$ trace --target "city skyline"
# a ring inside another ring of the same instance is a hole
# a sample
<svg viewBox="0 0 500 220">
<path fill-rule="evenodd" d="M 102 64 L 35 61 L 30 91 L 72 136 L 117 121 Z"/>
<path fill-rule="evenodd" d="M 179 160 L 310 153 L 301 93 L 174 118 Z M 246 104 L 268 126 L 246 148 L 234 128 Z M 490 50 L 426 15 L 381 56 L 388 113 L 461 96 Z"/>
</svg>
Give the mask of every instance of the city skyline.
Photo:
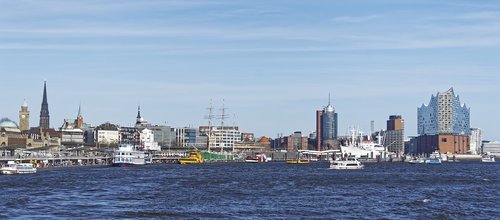
<svg viewBox="0 0 500 220">
<path fill-rule="evenodd" d="M 471 126 L 483 129 L 485 140 L 500 140 L 500 131 L 495 122 L 500 121 L 500 104 L 491 100 L 492 94 L 500 92 L 497 60 L 500 44 L 500 31 L 496 27 L 500 22 L 500 4 L 493 1 L 441 3 L 426 1 L 411 1 L 403 3 L 381 0 L 368 3 L 362 1 L 344 2 L 319 1 L 317 5 L 294 0 L 284 4 L 261 1 L 251 2 L 217 1 L 150 1 L 146 2 L 124 1 L 118 4 L 111 1 L 87 2 L 54 1 L 46 2 L 17 2 L 0 1 L 0 69 L 3 85 L 1 116 L 17 121 L 19 108 L 25 99 L 29 106 L 31 127 L 38 121 L 43 89 L 43 80 L 47 78 L 47 89 L 52 127 L 61 127 L 65 118 L 76 118 L 80 102 L 84 119 L 95 126 L 107 121 L 125 126 L 134 125 L 137 105 L 141 105 L 142 116 L 153 124 L 166 124 L 177 127 L 206 125 L 207 108 L 212 100 L 216 109 L 221 108 L 223 98 L 231 118 L 226 122 L 232 126 L 233 121 L 244 131 L 253 132 L 258 136 L 290 135 L 295 131 L 306 133 L 315 131 L 315 112 L 328 105 L 328 93 L 332 93 L 332 104 L 338 114 L 339 135 L 345 135 L 349 126 L 358 125 L 366 132 L 370 130 L 370 121 L 375 120 L 375 130 L 383 129 L 388 115 L 402 115 L 405 121 L 405 136 L 417 136 L 417 108 L 428 103 L 429 97 L 452 87 L 471 111 Z"/>
</svg>

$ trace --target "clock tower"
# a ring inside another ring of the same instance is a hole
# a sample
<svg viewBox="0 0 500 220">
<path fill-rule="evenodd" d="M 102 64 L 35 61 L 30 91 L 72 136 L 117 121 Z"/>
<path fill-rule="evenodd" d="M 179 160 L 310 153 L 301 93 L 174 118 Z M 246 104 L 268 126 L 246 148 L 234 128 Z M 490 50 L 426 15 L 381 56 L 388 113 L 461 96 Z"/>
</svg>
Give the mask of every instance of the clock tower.
<svg viewBox="0 0 500 220">
<path fill-rule="evenodd" d="M 19 112 L 19 129 L 22 131 L 28 131 L 29 129 L 29 115 L 28 106 L 26 102 L 25 100 L 21 106 L 21 110 Z"/>
</svg>

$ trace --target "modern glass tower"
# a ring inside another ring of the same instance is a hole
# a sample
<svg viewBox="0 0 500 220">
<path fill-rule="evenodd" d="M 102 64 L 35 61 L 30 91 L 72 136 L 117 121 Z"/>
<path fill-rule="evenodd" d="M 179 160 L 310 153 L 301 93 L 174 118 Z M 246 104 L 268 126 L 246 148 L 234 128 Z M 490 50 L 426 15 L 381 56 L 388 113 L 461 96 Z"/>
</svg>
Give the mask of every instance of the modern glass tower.
<svg viewBox="0 0 500 220">
<path fill-rule="evenodd" d="M 459 135 L 471 135 L 470 124 L 470 109 L 465 104 L 461 106 L 459 96 L 455 96 L 455 95 L 452 87 L 449 90 L 443 93 L 438 92 L 436 96 L 432 95 L 429 105 L 422 105 L 418 110 L 418 135 L 425 135 L 448 134 Z"/>
<path fill-rule="evenodd" d="M 327 107 L 322 110 L 316 110 L 316 133 L 317 149 L 318 151 L 323 150 L 327 142 L 331 142 L 337 139 L 338 127 L 337 113 L 335 113 L 335 109 L 331 104 L 329 97 L 329 102 Z"/>
<path fill-rule="evenodd" d="M 323 112 L 321 122 L 322 120 L 322 139 L 325 140 L 333 140 L 337 138 L 337 129 L 338 131 L 337 122 L 337 114 L 334 109 L 332 105 L 329 103 L 327 107 L 326 106 Z"/>
</svg>

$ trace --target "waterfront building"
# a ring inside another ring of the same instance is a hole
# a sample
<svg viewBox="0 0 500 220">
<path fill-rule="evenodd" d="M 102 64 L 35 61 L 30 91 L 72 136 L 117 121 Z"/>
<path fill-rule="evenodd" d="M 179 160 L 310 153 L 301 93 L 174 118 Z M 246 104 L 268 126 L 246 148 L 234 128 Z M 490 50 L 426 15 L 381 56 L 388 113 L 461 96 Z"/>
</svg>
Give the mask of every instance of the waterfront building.
<svg viewBox="0 0 500 220">
<path fill-rule="evenodd" d="M 4 147 L 12 145 L 16 145 L 25 146 L 26 142 L 26 137 L 22 136 L 21 131 L 16 123 L 7 118 L 2 118 L 4 119 L 0 119 L 0 147 Z"/>
<path fill-rule="evenodd" d="M 61 133 L 52 128 L 46 129 L 44 129 L 40 127 L 32 127 L 28 132 L 27 148 L 32 148 L 54 146 L 60 146 L 61 144 Z"/>
<path fill-rule="evenodd" d="M 255 152 L 259 152 L 270 151 L 271 142 L 269 138 L 265 137 L 261 137 L 258 141 L 252 141 L 254 142 L 248 141 L 244 141 L 237 143 L 235 143 L 235 152 L 246 152 L 250 151 Z"/>
<path fill-rule="evenodd" d="M 99 145 L 103 144 L 104 145 L 114 145 L 119 143 L 120 141 L 119 126 L 115 125 L 108 122 L 98 126 L 95 130 L 95 138 L 94 138 Z"/>
<path fill-rule="evenodd" d="M 482 142 L 482 129 L 478 128 L 471 128 L 470 143 L 470 153 L 476 155 L 478 155 L 482 153 L 482 148 L 481 150 Z"/>
<path fill-rule="evenodd" d="M 89 143 L 85 141 L 85 132 L 89 130 L 91 130 L 91 125 L 89 124 L 84 123 L 82 114 L 81 109 L 81 105 L 79 105 L 77 116 L 75 119 L 64 119 L 63 125 L 62 125 L 59 129 L 61 133 L 61 140 L 64 145 L 80 145 L 84 143 Z"/>
<path fill-rule="evenodd" d="M 142 118 L 140 110 L 140 106 L 138 106 L 138 110 L 136 120 L 135 127 L 142 131 L 142 130 L 147 128 L 147 129 L 152 131 L 153 133 L 155 142 L 157 143 L 160 148 L 163 147 L 173 147 L 173 144 L 174 146 L 176 140 L 176 136 L 175 129 L 169 126 L 157 125 L 153 125 L 149 123 L 143 118 Z"/>
<path fill-rule="evenodd" d="M 388 152 L 392 152 L 398 154 L 398 155 L 404 153 L 404 121 L 401 115 L 391 115 L 387 121 L 387 129 L 384 136 L 384 146 Z"/>
<path fill-rule="evenodd" d="M 135 127 L 120 127 L 120 144 L 132 144 L 130 145 L 138 144 L 139 142 L 139 128 Z"/>
<path fill-rule="evenodd" d="M 175 129 L 176 135 L 176 147 L 185 148 L 196 148 L 201 149 L 206 147 L 207 145 L 207 138 L 200 135 L 200 134 L 199 130 L 195 128 L 184 127 L 182 128 L 177 128 Z"/>
<path fill-rule="evenodd" d="M 448 134 L 461 135 L 471 135 L 470 124 L 470 109 L 464 103 L 463 107 L 460 102 L 459 96 L 455 96 L 453 88 L 450 88 L 449 90 L 443 93 L 438 92 L 436 96 L 432 95 L 429 103 L 427 106 L 423 104 L 418 110 L 418 135 L 425 135 Z"/>
<path fill-rule="evenodd" d="M 145 128 L 141 130 L 140 135 L 140 143 L 141 147 L 145 150 L 156 151 L 160 151 L 161 149 L 161 148 L 155 140 L 154 137 L 154 132 L 151 130 L 147 128 Z"/>
<path fill-rule="evenodd" d="M 319 152 L 323 149 L 330 149 L 334 148 L 337 144 L 338 124 L 338 117 L 333 106 L 332 106 L 329 97 L 329 102 L 327 106 L 322 110 L 316 110 L 316 147 Z"/>
<path fill-rule="evenodd" d="M 43 129 L 49 129 L 50 127 L 50 118 L 48 104 L 47 97 L 46 82 L 44 82 L 44 88 L 42 101 L 40 115 L 40 120 L 39 127 Z"/>
<path fill-rule="evenodd" d="M 6 118 L 0 120 L 0 147 L 9 147 L 12 149 L 19 148 L 23 148 L 30 149 L 47 147 L 54 146 L 61 146 L 61 140 L 58 133 L 53 129 L 48 129 L 44 130 L 39 128 L 32 128 L 27 132 L 22 132 L 19 128 L 16 123 Z"/>
<path fill-rule="evenodd" d="M 292 134 L 288 136 L 283 137 L 279 137 L 276 141 L 278 141 L 278 149 L 280 149 L 288 151 L 292 151 L 292 152 L 300 150 L 308 150 L 309 148 L 308 144 L 309 140 L 307 136 L 303 136 L 301 131 L 297 131 Z"/>
<path fill-rule="evenodd" d="M 255 140 L 254 133 L 242 132 L 241 135 L 241 141 L 244 142 L 255 142 Z"/>
<path fill-rule="evenodd" d="M 206 136 L 208 143 L 208 147 L 207 145 L 209 151 L 220 152 L 233 152 L 235 144 L 241 142 L 241 138 L 242 136 L 238 126 L 211 126 L 211 128 L 208 126 L 200 126 L 199 129 L 200 135 Z M 209 135 L 210 131 L 212 133 Z"/>
<path fill-rule="evenodd" d="M 79 144 L 83 144 L 84 142 L 84 131 L 78 128 L 73 128 L 75 129 L 61 129 L 61 140 L 62 144 L 67 145 Z"/>
<path fill-rule="evenodd" d="M 29 130 L 29 115 L 30 113 L 28 109 L 28 105 L 26 101 L 25 100 L 21 106 L 21 110 L 19 112 L 19 129 L 22 131 L 20 132 L 25 132 Z"/>
<path fill-rule="evenodd" d="M 484 153 L 488 153 L 494 155 L 500 155 L 500 141 L 483 141 L 482 148 L 482 152 Z"/>
<path fill-rule="evenodd" d="M 417 154 L 429 154 L 435 151 L 439 151 L 441 153 L 457 153 L 464 154 L 469 152 L 469 139 L 471 134 L 470 125 L 470 110 L 465 104 L 461 105 L 459 97 L 454 94 L 453 88 L 451 88 L 447 91 L 442 93 L 438 92 L 436 96 L 432 95 L 429 103 L 427 106 L 423 104 L 417 111 L 418 135 Z"/>
</svg>

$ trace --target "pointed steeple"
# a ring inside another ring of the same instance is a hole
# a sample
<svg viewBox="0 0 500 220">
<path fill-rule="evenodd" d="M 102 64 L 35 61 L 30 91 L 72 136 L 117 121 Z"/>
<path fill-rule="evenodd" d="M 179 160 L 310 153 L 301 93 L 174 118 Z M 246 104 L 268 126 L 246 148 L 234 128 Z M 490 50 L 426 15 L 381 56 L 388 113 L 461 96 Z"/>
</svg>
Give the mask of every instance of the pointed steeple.
<svg viewBox="0 0 500 220">
<path fill-rule="evenodd" d="M 81 110 L 81 102 L 79 105 L 77 118 L 82 117 Z"/>
<path fill-rule="evenodd" d="M 42 104 L 48 104 L 47 101 L 47 96 L 46 85 L 46 81 L 44 81 L 44 86 L 43 99 Z"/>
<path fill-rule="evenodd" d="M 143 123 L 143 120 L 140 114 L 140 104 L 138 107 L 138 111 L 136 121 L 136 126 L 137 126 Z"/>
<path fill-rule="evenodd" d="M 141 119 L 140 110 L 140 105 L 138 105 L 138 110 L 137 119 L 139 122 L 140 117 Z"/>
<path fill-rule="evenodd" d="M 48 106 L 47 95 L 46 85 L 46 81 L 44 81 L 44 86 L 43 97 L 41 106 L 40 117 L 40 122 L 39 126 L 44 129 L 46 129 L 50 128 L 50 119 Z"/>
<path fill-rule="evenodd" d="M 81 113 L 81 104 L 79 104 L 79 106 L 77 118 L 75 121 L 76 128 L 82 128 L 83 124 L 83 117 Z"/>
</svg>

